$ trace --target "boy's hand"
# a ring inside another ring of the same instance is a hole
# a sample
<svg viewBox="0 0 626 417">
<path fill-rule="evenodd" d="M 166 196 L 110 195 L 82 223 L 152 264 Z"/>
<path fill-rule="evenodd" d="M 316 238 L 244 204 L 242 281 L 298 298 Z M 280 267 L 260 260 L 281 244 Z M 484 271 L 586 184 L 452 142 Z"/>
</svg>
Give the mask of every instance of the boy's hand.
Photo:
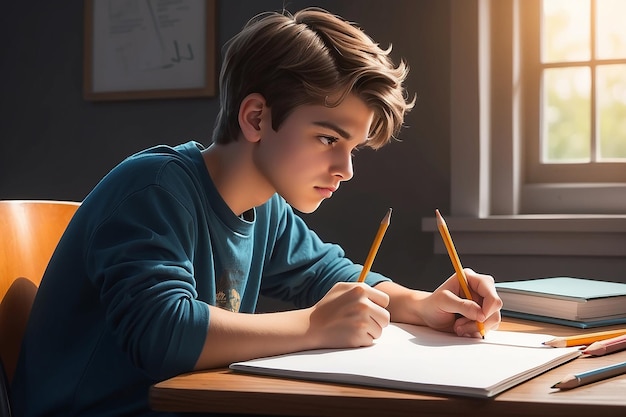
<svg viewBox="0 0 626 417">
<path fill-rule="evenodd" d="M 437 329 L 454 332 L 460 336 L 480 337 L 477 326 L 477 321 L 483 322 L 486 331 L 498 328 L 501 319 L 500 312 L 502 301 L 497 294 L 493 278 L 489 275 L 479 274 L 468 268 L 464 269 L 473 301 L 465 298 L 456 274 L 447 279 L 444 283 L 431 294 L 425 297 L 420 304 L 420 315 L 426 325 Z"/>
<path fill-rule="evenodd" d="M 338 348 L 368 346 L 372 344 L 374 339 L 380 337 L 383 328 L 390 323 L 390 315 L 386 308 L 389 302 L 389 296 L 383 292 L 362 283 L 343 282 L 337 284 L 314 306 L 310 310 L 309 334 L 317 346 L 325 348 Z"/>
</svg>

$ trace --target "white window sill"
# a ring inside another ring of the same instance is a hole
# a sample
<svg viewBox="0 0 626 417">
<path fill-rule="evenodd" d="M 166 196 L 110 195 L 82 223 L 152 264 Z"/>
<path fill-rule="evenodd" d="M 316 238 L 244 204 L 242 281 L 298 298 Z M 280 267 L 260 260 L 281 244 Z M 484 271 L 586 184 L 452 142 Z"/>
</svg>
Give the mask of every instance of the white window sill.
<svg viewBox="0 0 626 417">
<path fill-rule="evenodd" d="M 518 215 L 514 216 L 491 216 L 484 218 L 452 217 L 444 216 L 458 253 L 472 255 L 539 255 L 562 256 L 626 256 L 626 215 Z M 436 218 L 422 218 L 422 231 L 434 232 L 434 253 L 445 255 L 446 251 L 436 224 Z"/>
</svg>

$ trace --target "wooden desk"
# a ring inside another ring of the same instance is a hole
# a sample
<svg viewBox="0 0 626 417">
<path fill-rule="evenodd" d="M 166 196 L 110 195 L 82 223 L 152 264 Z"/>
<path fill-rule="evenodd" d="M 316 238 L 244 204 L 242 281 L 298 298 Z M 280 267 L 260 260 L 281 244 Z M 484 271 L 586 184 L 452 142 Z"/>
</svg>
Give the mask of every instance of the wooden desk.
<svg viewBox="0 0 626 417">
<path fill-rule="evenodd" d="M 603 357 L 580 358 L 553 369 L 490 399 L 443 396 L 319 382 L 295 380 L 235 373 L 227 369 L 204 371 L 181 375 L 154 385 L 150 392 L 150 401 L 153 409 L 161 411 L 191 412 L 238 413 L 265 415 L 302 416 L 337 416 L 382 417 L 429 415 L 446 416 L 461 416 L 478 415 L 482 417 L 501 416 L 595 417 L 626 416 L 626 374 L 568 391 L 561 391 L 549 388 L 567 374 L 576 373 L 626 360 L 626 350 Z M 593 331 L 506 318 L 499 329 L 537 333 L 544 333 L 560 336 Z M 601 328 L 601 330 L 619 328 L 623 326 Z"/>
</svg>

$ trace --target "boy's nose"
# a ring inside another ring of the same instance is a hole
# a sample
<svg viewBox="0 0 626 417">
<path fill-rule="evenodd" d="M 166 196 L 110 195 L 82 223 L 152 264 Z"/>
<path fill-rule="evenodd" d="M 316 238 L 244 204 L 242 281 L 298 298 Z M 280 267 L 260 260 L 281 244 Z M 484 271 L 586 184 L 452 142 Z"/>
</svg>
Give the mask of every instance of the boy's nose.
<svg viewBox="0 0 626 417">
<path fill-rule="evenodd" d="M 345 155 L 343 154 L 339 157 L 338 157 L 333 170 L 333 175 L 340 177 L 340 181 L 348 181 L 354 176 L 352 159 L 352 155 L 350 152 Z"/>
</svg>

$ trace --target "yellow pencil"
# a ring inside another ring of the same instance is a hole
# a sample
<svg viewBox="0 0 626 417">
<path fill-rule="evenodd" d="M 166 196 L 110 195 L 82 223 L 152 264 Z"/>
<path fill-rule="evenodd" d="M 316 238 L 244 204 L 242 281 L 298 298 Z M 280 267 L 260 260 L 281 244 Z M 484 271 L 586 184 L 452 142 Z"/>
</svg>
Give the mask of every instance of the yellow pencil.
<svg viewBox="0 0 626 417">
<path fill-rule="evenodd" d="M 466 298 L 471 301 L 472 298 L 464 271 L 448 229 L 445 221 L 438 210 L 436 210 L 437 222 L 439 230 L 455 270 L 456 274 Z M 485 334 L 484 324 L 481 322 L 477 322 L 478 329 L 482 337 L 484 338 Z"/>
<path fill-rule="evenodd" d="M 388 226 L 389 227 L 392 210 L 390 207 L 389 209 L 384 217 L 381 222 L 377 233 L 371 247 L 360 275 L 359 277 L 358 282 L 363 282 L 369 272 Z"/>
<path fill-rule="evenodd" d="M 595 342 L 619 336 L 626 334 L 626 329 L 617 329 L 615 330 L 609 330 L 564 337 L 557 337 L 543 343 L 545 345 L 556 347 L 564 347 L 588 345 Z"/>
</svg>

